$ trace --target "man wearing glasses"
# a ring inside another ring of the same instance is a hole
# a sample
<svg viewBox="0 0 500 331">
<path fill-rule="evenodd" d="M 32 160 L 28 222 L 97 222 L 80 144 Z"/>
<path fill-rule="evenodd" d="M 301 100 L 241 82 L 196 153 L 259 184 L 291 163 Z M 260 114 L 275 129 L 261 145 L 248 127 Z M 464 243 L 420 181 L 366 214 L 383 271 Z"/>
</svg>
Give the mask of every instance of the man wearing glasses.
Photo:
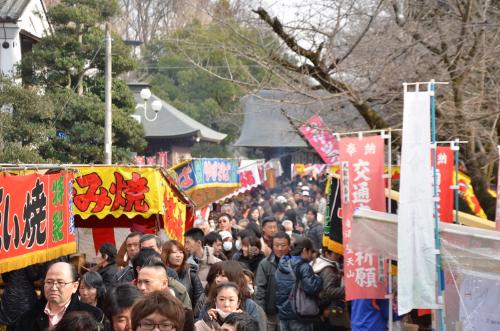
<svg viewBox="0 0 500 331">
<path fill-rule="evenodd" d="M 47 272 L 44 282 L 43 290 L 44 298 L 41 298 L 31 310 L 23 314 L 18 322 L 16 330 L 21 331 L 31 330 L 34 331 L 42 331 L 57 324 L 61 320 L 65 313 L 73 311 L 88 311 L 98 322 L 102 323 L 104 315 L 100 309 L 84 303 L 80 301 L 76 293 L 79 285 L 78 279 L 78 275 L 74 267 L 68 263 L 62 262 L 58 262 L 51 265 Z"/>
</svg>

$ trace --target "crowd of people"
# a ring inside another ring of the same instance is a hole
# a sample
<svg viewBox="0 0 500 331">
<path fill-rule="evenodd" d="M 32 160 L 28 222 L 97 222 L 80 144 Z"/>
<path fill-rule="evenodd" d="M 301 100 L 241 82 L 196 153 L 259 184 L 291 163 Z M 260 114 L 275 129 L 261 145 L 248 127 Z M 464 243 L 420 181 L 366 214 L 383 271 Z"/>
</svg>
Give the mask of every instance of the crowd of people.
<svg viewBox="0 0 500 331">
<path fill-rule="evenodd" d="M 52 263 L 43 271 L 32 266 L 3 276 L 6 288 L 0 307 L 0 322 L 8 326 L 8 330 L 33 331 L 53 330 L 57 331 L 74 330 L 79 331 L 110 330 L 114 331 L 171 330 L 242 330 L 296 331 L 347 330 L 351 328 L 342 279 L 342 257 L 322 246 L 323 226 L 327 202 L 324 195 L 325 177 L 313 181 L 302 178 L 279 182 L 275 189 L 260 188 L 215 208 L 206 219 L 196 219 L 193 227 L 185 232 L 184 243 L 174 240 L 163 241 L 156 235 L 131 232 L 123 243 L 124 256 L 111 243 L 100 246 L 95 266 L 81 275 L 72 264 L 62 261 Z M 295 296 L 298 289 L 317 302 L 320 311 L 314 316 L 300 315 Z M 36 298 L 33 281 L 44 273 L 41 298 Z M 16 305 L 11 307 L 19 297 L 24 298 Z"/>
</svg>

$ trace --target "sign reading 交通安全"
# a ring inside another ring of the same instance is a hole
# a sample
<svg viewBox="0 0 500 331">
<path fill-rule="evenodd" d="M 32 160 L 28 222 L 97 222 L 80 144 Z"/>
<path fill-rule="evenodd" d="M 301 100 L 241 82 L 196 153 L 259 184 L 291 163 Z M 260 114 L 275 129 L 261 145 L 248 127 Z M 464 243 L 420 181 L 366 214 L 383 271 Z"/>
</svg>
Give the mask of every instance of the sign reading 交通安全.
<svg viewBox="0 0 500 331">
<path fill-rule="evenodd" d="M 369 208 L 378 211 L 385 211 L 384 175 L 384 149 L 383 138 L 379 135 L 361 138 L 344 138 L 340 140 L 341 188 L 342 220 L 344 255 L 344 269 L 346 292 L 346 300 L 370 298 L 371 299 L 383 299 L 386 293 L 387 277 L 385 277 L 385 266 L 384 261 L 379 261 L 378 257 L 366 252 L 352 250 L 350 242 L 354 210 L 361 207 Z"/>
</svg>

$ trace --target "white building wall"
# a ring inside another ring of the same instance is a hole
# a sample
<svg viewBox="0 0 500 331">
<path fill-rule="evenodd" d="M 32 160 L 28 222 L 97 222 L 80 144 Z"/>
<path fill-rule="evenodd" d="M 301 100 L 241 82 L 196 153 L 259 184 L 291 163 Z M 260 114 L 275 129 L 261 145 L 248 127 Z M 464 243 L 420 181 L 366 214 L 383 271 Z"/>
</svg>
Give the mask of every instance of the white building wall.
<svg viewBox="0 0 500 331">
<path fill-rule="evenodd" d="M 25 9 L 17 23 L 10 23 L 0 24 L 0 69 L 3 75 L 6 75 L 12 77 L 16 77 L 17 67 L 21 60 L 22 56 L 21 52 L 20 31 L 24 30 L 39 38 L 41 38 L 50 33 L 50 28 L 47 20 L 45 14 L 41 0 L 32 0 Z M 9 47 L 5 48 L 1 45 L 5 41 L 9 42 Z M 20 78 L 15 80 L 20 83 Z"/>
</svg>

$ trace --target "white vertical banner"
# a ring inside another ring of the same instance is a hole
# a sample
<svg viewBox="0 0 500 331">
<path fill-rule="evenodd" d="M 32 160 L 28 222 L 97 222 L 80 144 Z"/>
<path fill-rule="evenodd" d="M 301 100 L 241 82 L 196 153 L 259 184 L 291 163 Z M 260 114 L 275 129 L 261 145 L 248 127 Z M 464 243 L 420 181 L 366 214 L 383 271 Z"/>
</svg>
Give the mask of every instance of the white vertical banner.
<svg viewBox="0 0 500 331">
<path fill-rule="evenodd" d="M 435 234 L 434 229 L 433 203 L 431 159 L 430 104 L 431 91 L 419 92 L 417 84 L 417 92 L 408 92 L 405 85 L 404 98 L 403 131 L 402 142 L 400 188 L 400 204 L 398 210 L 398 314 L 401 315 L 417 308 L 435 309 L 439 307 L 436 302 L 436 286 L 437 282 Z"/>
</svg>

